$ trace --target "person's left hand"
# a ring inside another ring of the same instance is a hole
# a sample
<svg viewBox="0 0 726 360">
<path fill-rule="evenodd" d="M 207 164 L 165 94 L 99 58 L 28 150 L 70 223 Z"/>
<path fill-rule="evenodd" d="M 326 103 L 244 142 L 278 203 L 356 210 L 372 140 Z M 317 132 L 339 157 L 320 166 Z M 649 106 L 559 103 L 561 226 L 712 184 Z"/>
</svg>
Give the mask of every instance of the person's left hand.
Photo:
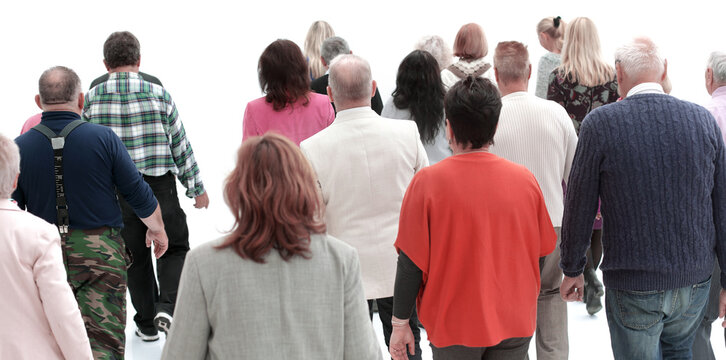
<svg viewBox="0 0 726 360">
<path fill-rule="evenodd" d="M 583 273 L 576 277 L 572 277 L 564 276 L 562 283 L 560 287 L 560 294 L 563 300 L 568 302 L 579 301 L 583 301 L 584 279 Z"/>
<path fill-rule="evenodd" d="M 722 323 L 722 327 L 726 328 L 726 290 L 722 289 L 720 290 L 719 301 L 719 317 L 724 319 Z M 715 284 L 715 286 L 719 286 L 719 284 Z M 714 284 L 711 285 L 714 286 Z"/>
<path fill-rule="evenodd" d="M 407 349 L 411 355 L 415 355 L 415 339 L 413 335 L 407 319 L 405 319 L 406 325 L 404 326 L 393 326 L 392 333 L 390 339 L 389 351 L 393 360 L 408 360 L 408 357 L 406 353 Z M 401 322 L 401 319 L 393 318 Z"/>
</svg>

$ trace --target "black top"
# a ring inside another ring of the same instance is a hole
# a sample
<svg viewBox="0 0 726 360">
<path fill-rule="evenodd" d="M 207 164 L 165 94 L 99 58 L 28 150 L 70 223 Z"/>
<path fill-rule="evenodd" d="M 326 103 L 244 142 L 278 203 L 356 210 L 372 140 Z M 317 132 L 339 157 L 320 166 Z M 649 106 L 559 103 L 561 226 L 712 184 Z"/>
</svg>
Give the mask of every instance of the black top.
<svg viewBox="0 0 726 360">
<path fill-rule="evenodd" d="M 315 92 L 320 94 L 327 95 L 327 91 L 328 81 L 329 74 L 325 74 L 311 82 L 311 89 Z M 371 99 L 371 108 L 379 115 L 381 114 L 383 109 L 383 105 L 381 97 L 379 92 L 376 87 L 375 94 Z M 332 104 L 335 111 L 335 106 L 333 102 Z"/>
<path fill-rule="evenodd" d="M 396 275 L 394 289 L 394 294 L 393 315 L 400 319 L 409 319 L 416 304 L 416 300 L 422 283 L 423 273 L 412 261 L 405 253 L 401 251 L 398 258 Z"/>
<path fill-rule="evenodd" d="M 140 77 L 144 80 L 158 85 L 163 87 L 161 81 L 157 78 L 151 75 L 141 72 L 139 72 Z M 109 77 L 108 73 L 105 74 L 99 77 L 94 80 L 93 81 L 90 86 L 89 89 L 91 89 L 99 84 L 107 81 Z"/>
</svg>

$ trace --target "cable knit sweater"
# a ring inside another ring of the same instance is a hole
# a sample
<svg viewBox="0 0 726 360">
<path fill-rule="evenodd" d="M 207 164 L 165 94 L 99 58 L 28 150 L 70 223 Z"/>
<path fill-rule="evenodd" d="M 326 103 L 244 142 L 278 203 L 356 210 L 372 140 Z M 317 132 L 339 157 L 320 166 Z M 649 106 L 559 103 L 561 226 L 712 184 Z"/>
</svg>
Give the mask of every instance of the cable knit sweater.
<svg viewBox="0 0 726 360">
<path fill-rule="evenodd" d="M 595 109 L 583 121 L 568 186 L 562 232 L 561 265 L 566 276 L 573 277 L 582 273 L 586 261 L 585 253 L 589 243 L 592 224 L 598 205 L 598 195 L 602 200 L 602 214 L 609 224 L 603 234 L 604 260 L 601 266 L 605 285 L 614 289 L 647 291 L 672 289 L 691 285 L 709 278 L 713 268 L 714 256 L 717 252 L 722 269 L 726 268 L 726 162 L 723 138 L 713 116 L 703 107 L 662 94 L 631 95 L 622 101 Z M 726 288 L 726 276 L 722 272 L 721 285 Z"/>
</svg>

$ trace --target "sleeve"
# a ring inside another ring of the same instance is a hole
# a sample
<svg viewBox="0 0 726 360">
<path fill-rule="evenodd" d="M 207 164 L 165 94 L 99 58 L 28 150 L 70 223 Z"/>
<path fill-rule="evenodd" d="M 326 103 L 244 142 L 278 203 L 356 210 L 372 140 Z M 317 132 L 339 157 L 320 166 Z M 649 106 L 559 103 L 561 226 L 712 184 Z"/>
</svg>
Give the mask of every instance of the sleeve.
<svg viewBox="0 0 726 360">
<path fill-rule="evenodd" d="M 242 141 L 244 141 L 248 138 L 252 136 L 256 136 L 261 135 L 255 123 L 250 104 L 248 103 L 245 109 L 243 120 L 243 136 Z"/>
<path fill-rule="evenodd" d="M 543 55 L 538 61 L 537 70 L 537 80 L 535 94 L 538 97 L 545 99 L 547 99 L 547 95 L 549 75 L 546 70 L 550 68 L 549 63 Z"/>
<path fill-rule="evenodd" d="M 558 81 L 556 73 L 559 70 L 555 69 L 550 73 L 549 78 L 549 82 L 547 93 L 547 100 L 551 100 L 556 102 L 560 104 L 564 108 L 566 108 L 566 99 L 564 91 Z"/>
<path fill-rule="evenodd" d="M 179 171 L 177 177 L 187 190 L 185 195 L 190 198 L 196 197 L 203 194 L 205 191 L 201 178 L 199 169 L 190 143 L 187 138 L 184 127 L 179 117 L 177 109 L 174 102 L 169 93 L 164 90 L 163 95 L 167 107 L 166 114 L 168 136 L 171 140 L 171 151 L 174 162 Z"/>
<path fill-rule="evenodd" d="M 420 289 L 423 279 L 423 273 L 408 257 L 402 250 L 398 255 L 397 268 L 394 288 L 393 311 L 393 315 L 400 319 L 409 319 L 416 305 L 416 299 Z"/>
<path fill-rule="evenodd" d="M 368 306 L 366 302 L 361 279 L 359 259 L 356 251 L 351 251 L 350 255 L 347 259 L 346 263 L 344 303 L 344 360 L 357 360 L 382 359 L 381 352 L 372 324 L 369 318 Z"/>
<path fill-rule="evenodd" d="M 715 121 L 712 123 L 714 128 L 716 140 L 716 155 L 714 161 L 714 184 L 712 193 L 713 221 L 715 226 L 716 238 L 716 253 L 719 264 L 721 270 L 720 283 L 722 289 L 726 289 L 726 151 L 723 139 L 720 131 Z"/>
<path fill-rule="evenodd" d="M 110 150 L 113 166 L 113 181 L 119 192 L 127 203 L 132 207 L 139 218 L 146 218 L 152 215 L 157 207 L 157 201 L 150 187 L 144 180 L 130 157 L 126 148 L 118 136 L 109 129 L 107 142 Z"/>
<path fill-rule="evenodd" d="M 319 197 L 322 199 L 323 204 L 327 205 L 329 199 L 326 197 L 321 184 L 315 164 L 310 155 L 306 143 L 307 139 L 300 144 L 300 148 L 303 154 L 308 161 L 313 171 L 314 177 L 315 175 L 315 180 L 318 186 L 317 187 Z"/>
<path fill-rule="evenodd" d="M 537 215 L 539 227 L 540 241 L 540 258 L 549 255 L 554 249 L 556 244 L 557 236 L 551 221 L 541 189 L 534 175 L 532 173 L 531 177 L 535 187 L 536 187 L 537 205 Z"/>
<path fill-rule="evenodd" d="M 207 309 L 207 302 L 202 285 L 195 253 L 190 252 L 182 271 L 173 322 L 162 353 L 161 359 L 205 359 L 208 352 L 208 342 L 211 331 Z"/>
<path fill-rule="evenodd" d="M 37 233 L 43 245 L 39 250 L 40 254 L 33 265 L 34 278 L 48 322 L 61 351 L 66 359 L 93 359 L 90 345 L 86 330 L 74 295 L 67 281 L 66 271 L 63 262 L 59 235 L 54 226 L 44 224 L 43 228 L 38 228 Z"/>
<path fill-rule="evenodd" d="M 565 165 L 563 175 L 563 181 L 567 182 L 569 178 L 574 157 L 578 141 L 577 134 L 567 113 L 563 108 L 561 112 L 563 126 L 563 130 L 565 135 L 564 141 L 565 149 Z"/>
<path fill-rule="evenodd" d="M 371 106 L 374 111 L 379 115 L 381 115 L 383 109 L 383 105 L 380 93 L 379 92 L 378 88 L 377 87 L 375 93 L 371 101 Z"/>
<path fill-rule="evenodd" d="M 590 244 L 592 226 L 598 207 L 600 164 L 602 160 L 602 153 L 599 148 L 597 131 L 593 127 L 597 121 L 593 119 L 589 121 L 593 113 L 587 115 L 580 130 L 580 135 L 574 157 L 571 171 L 567 185 L 567 194 L 565 198 L 565 207 L 563 219 L 561 245 L 561 267 L 565 276 L 574 277 L 582 273 L 586 262 L 586 251 Z"/>
<path fill-rule="evenodd" d="M 620 97 L 618 84 L 617 79 L 613 79 L 610 83 L 608 83 L 609 96 L 607 100 L 607 104 L 617 102 Z"/>
<path fill-rule="evenodd" d="M 397 238 L 394 245 L 398 252 L 405 252 L 410 259 L 422 272 L 425 278 L 429 272 L 430 249 L 429 216 L 425 196 L 426 192 L 425 179 L 426 171 L 418 173 L 414 176 L 404 196 L 399 217 L 399 226 Z"/>
<path fill-rule="evenodd" d="M 417 172 L 424 168 L 428 166 L 429 164 L 428 156 L 421 140 L 416 124 L 412 120 L 411 124 L 414 130 L 415 136 L 415 140 L 417 148 L 416 157 L 416 164 L 413 172 Z"/>
</svg>

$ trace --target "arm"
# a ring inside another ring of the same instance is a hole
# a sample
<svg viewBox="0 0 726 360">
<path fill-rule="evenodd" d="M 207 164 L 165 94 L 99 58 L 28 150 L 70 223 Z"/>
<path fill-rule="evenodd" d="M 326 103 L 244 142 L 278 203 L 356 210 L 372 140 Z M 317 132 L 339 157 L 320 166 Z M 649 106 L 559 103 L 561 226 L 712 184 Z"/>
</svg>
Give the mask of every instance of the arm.
<svg viewBox="0 0 726 360">
<path fill-rule="evenodd" d="M 712 194 L 713 222 L 715 226 L 716 240 L 716 254 L 721 271 L 720 284 L 711 284 L 711 286 L 720 286 L 721 288 L 719 299 L 719 317 L 724 318 L 721 326 L 726 327 L 726 286 L 726 184 L 726 148 L 719 128 L 716 122 L 712 120 L 715 145 L 716 151 L 716 155 L 714 161 L 714 184 Z"/>
<path fill-rule="evenodd" d="M 351 251 L 346 263 L 345 274 L 344 301 L 344 332 L 343 336 L 344 346 L 344 359 L 349 360 L 356 360 L 381 359 L 381 352 L 368 313 L 368 307 L 365 297 L 361 280 L 359 259 L 356 251 Z"/>
<path fill-rule="evenodd" d="M 171 141 L 170 147 L 173 160 L 179 171 L 178 178 L 187 190 L 185 195 L 190 198 L 195 198 L 199 197 L 205 193 L 198 166 L 193 153 L 191 145 L 187 139 L 183 125 L 179 117 L 176 107 L 170 95 L 164 90 L 163 94 L 166 107 L 166 123 L 167 134 Z M 195 201 L 195 208 L 206 207 L 205 200 L 208 204 L 207 196 Z"/>
<path fill-rule="evenodd" d="M 147 226 L 146 239 L 146 246 L 150 247 L 153 241 L 154 247 L 154 253 L 156 258 L 159 259 L 164 254 L 168 247 L 168 240 L 163 221 L 160 207 L 157 205 L 156 209 L 150 216 L 139 219 Z"/>
<path fill-rule="evenodd" d="M 547 99 L 547 95 L 549 76 L 550 71 L 551 73 L 552 66 L 551 62 L 547 61 L 546 56 L 541 56 L 538 62 L 537 69 L 537 80 L 535 94 L 538 97 L 545 99 Z"/>
<path fill-rule="evenodd" d="M 208 351 L 208 341 L 211 331 L 207 309 L 207 302 L 194 252 L 189 252 L 181 276 L 177 303 L 174 315 L 174 321 L 166 341 L 161 359 L 205 359 Z"/>
<path fill-rule="evenodd" d="M 43 246 L 38 249 L 40 253 L 33 266 L 34 278 L 49 325 L 61 351 L 66 359 L 93 359 L 87 333 L 75 298 L 66 278 L 66 272 L 63 262 L 59 235 L 56 228 L 50 225 L 45 225 L 37 230 L 37 235 Z"/>
<path fill-rule="evenodd" d="M 547 99 L 554 101 L 558 103 L 566 109 L 566 97 L 563 89 L 559 83 L 558 78 L 556 74 L 558 70 L 556 69 L 550 73 L 549 77 L 547 95 Z"/>
<path fill-rule="evenodd" d="M 260 135 L 254 120 L 250 104 L 248 103 L 245 109 L 243 120 L 243 136 L 242 141 L 244 141 L 251 136 L 255 136 Z"/>
<path fill-rule="evenodd" d="M 567 182 L 569 180 L 572 164 L 576 150 L 578 138 L 571 121 L 567 113 L 563 108 L 562 114 L 563 130 L 565 133 L 565 137 L 564 141 L 565 147 L 565 165 L 563 175 L 563 181 Z"/>
<path fill-rule="evenodd" d="M 423 272 L 406 256 L 404 252 L 400 252 L 398 259 L 396 276 L 394 290 L 394 298 L 392 324 L 392 333 L 390 340 L 389 352 L 394 359 L 407 359 L 406 348 L 411 355 L 415 355 L 415 339 L 411 331 L 409 324 L 410 317 L 415 305 L 416 299 L 423 281 Z"/>
<path fill-rule="evenodd" d="M 415 131 L 415 140 L 417 148 L 416 163 L 414 170 L 414 172 L 418 172 L 423 168 L 429 165 L 428 157 L 424 147 L 421 141 L 419 132 L 415 122 L 411 122 L 412 127 Z"/>
</svg>

